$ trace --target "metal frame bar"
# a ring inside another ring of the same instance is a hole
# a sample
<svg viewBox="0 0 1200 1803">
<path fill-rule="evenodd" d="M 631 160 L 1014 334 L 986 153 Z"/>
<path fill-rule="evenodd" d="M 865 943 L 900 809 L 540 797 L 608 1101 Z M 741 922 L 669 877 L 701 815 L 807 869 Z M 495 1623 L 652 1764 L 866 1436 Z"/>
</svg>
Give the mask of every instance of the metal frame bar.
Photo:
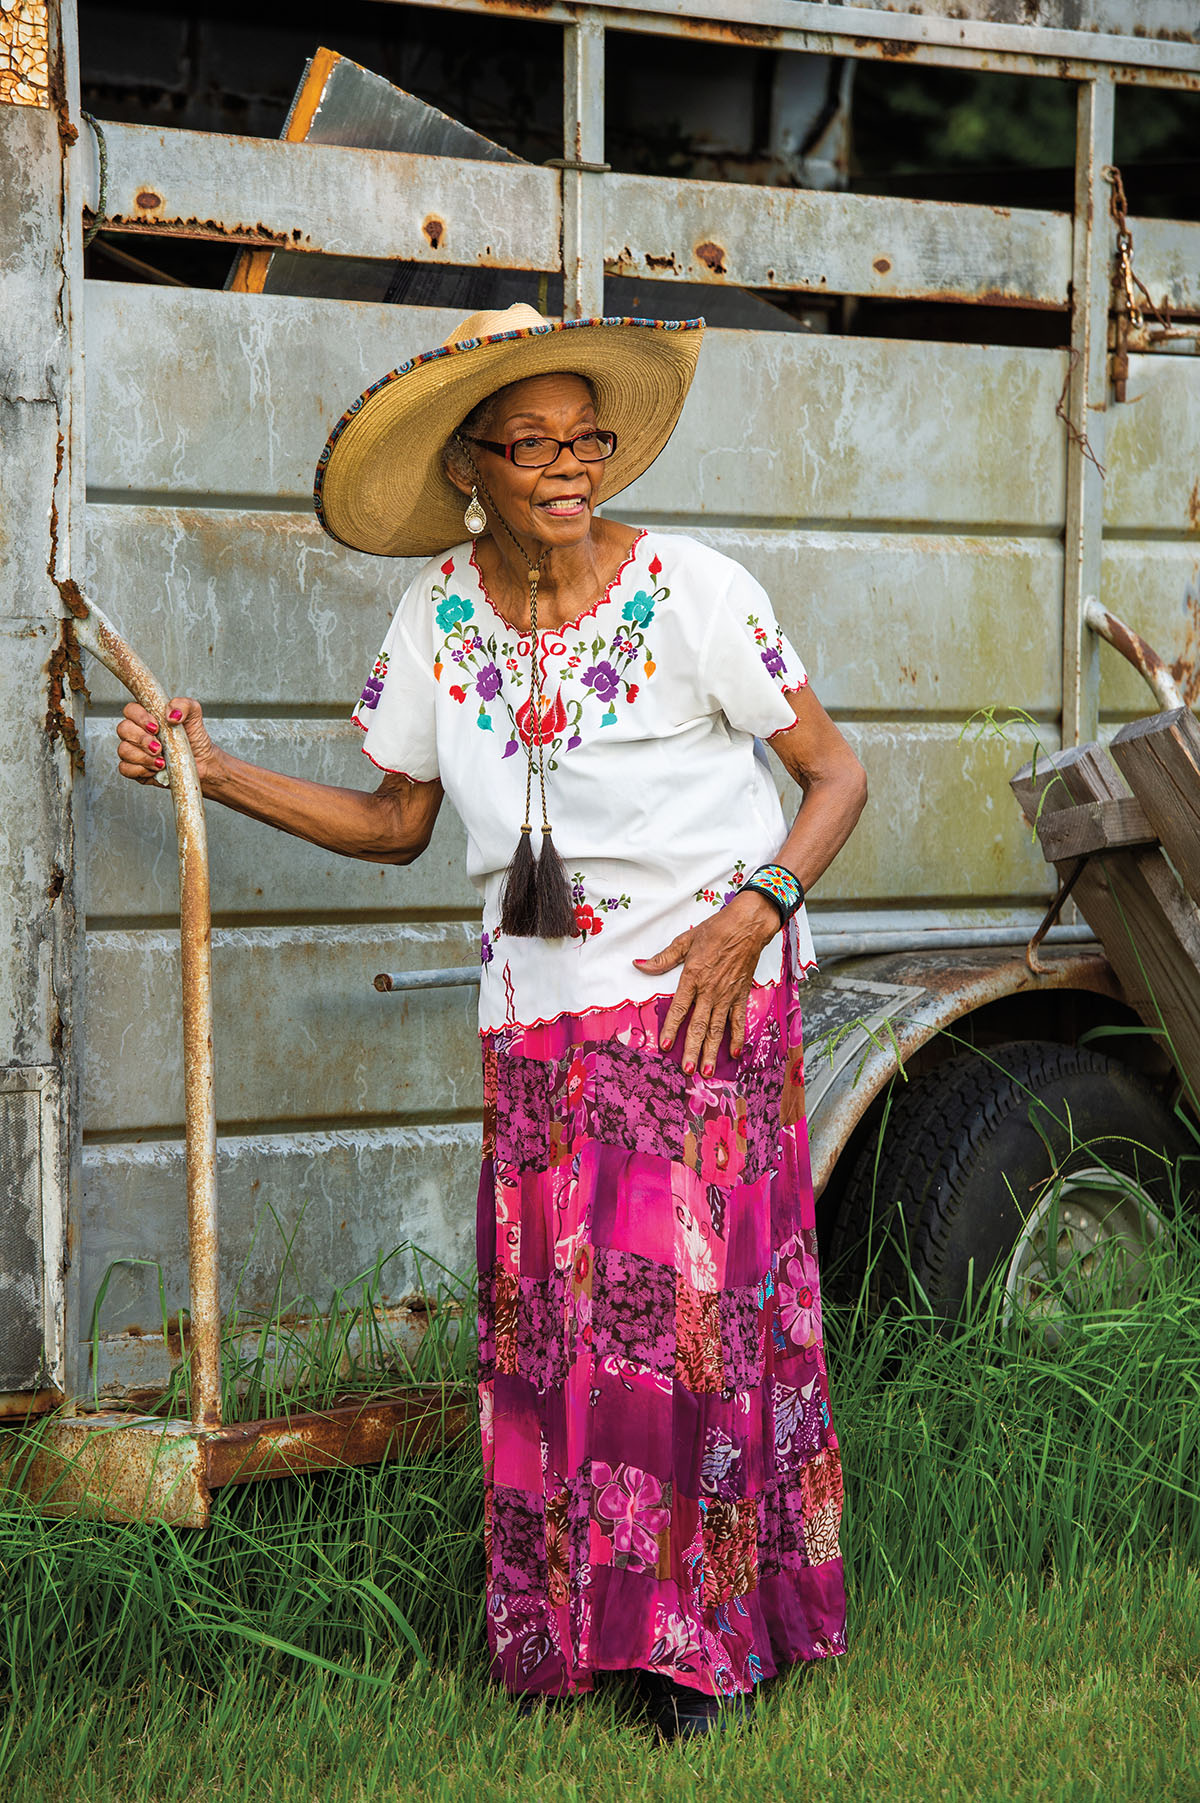
<svg viewBox="0 0 1200 1803">
<path fill-rule="evenodd" d="M 1062 742 L 1065 747 L 1095 737 L 1099 712 L 1099 665 L 1097 644 L 1084 623 L 1086 601 L 1099 593 L 1103 526 L 1103 466 L 1109 384 L 1107 338 L 1111 292 L 1112 234 L 1108 228 L 1108 186 L 1103 172 L 1113 159 L 1114 85 L 1101 77 L 1081 85 L 1078 93 L 1074 209 L 1071 346 L 1067 390 L 1067 451 L 1064 547 Z"/>
<path fill-rule="evenodd" d="M 77 592 L 75 630 L 79 644 L 108 668 L 159 722 L 178 836 L 184 1069 L 191 1379 L 194 1425 L 205 1430 L 221 1426 L 219 1271 L 209 868 L 203 800 L 192 751 L 184 728 L 170 723 L 168 693 L 98 607 Z"/>
<path fill-rule="evenodd" d="M 577 0 L 437 0 L 438 9 L 566 26 L 592 18 L 608 30 L 710 41 L 732 45 L 976 69 L 984 56 L 988 70 L 1065 79 L 1094 79 L 1099 67 L 1121 82 L 1200 89 L 1200 45 L 1151 36 L 1139 37 L 932 17 L 802 0 L 621 0 L 621 4 L 579 4 Z M 383 0 L 392 5 L 428 5 L 430 0 Z"/>
<path fill-rule="evenodd" d="M 564 317 L 589 318 L 602 315 L 604 280 L 604 77 L 605 43 L 603 23 L 589 12 L 565 29 L 563 51 L 563 107 L 564 151 L 562 175 L 562 264 L 564 280 Z"/>
</svg>

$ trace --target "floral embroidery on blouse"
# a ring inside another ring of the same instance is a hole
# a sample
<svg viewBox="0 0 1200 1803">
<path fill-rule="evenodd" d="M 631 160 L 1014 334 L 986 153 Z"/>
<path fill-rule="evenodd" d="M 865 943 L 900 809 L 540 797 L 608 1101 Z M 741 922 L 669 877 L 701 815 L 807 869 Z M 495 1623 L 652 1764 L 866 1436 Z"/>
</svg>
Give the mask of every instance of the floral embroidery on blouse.
<svg viewBox="0 0 1200 1803">
<path fill-rule="evenodd" d="M 360 698 L 360 704 L 369 709 L 377 709 L 388 670 L 389 654 L 382 651 L 374 664 L 371 674 L 366 683 Z"/>
<path fill-rule="evenodd" d="M 785 675 L 787 671 L 786 659 L 783 654 L 783 638 L 782 629 L 777 626 L 774 645 L 770 641 L 770 636 L 755 614 L 747 615 L 747 625 L 752 629 L 756 643 L 760 650 L 761 659 L 769 675 L 776 680 Z"/>
<path fill-rule="evenodd" d="M 540 720 L 535 718 L 533 697 L 528 693 L 531 644 L 529 633 L 481 634 L 473 603 L 449 589 L 454 570 L 453 556 L 440 567 L 444 581 L 432 587 L 436 623 L 444 638 L 434 657 L 433 672 L 438 683 L 450 665 L 459 679 L 448 685 L 449 696 L 460 705 L 477 704 L 475 723 L 480 730 L 491 732 L 499 722 L 507 733 L 500 756 L 507 758 L 540 737 L 546 751 L 546 769 L 556 770 L 560 756 L 580 746 L 586 702 L 599 702 L 601 728 L 617 722 L 618 708 L 635 705 L 643 682 L 650 680 L 657 666 L 646 636 L 659 604 L 668 598 L 671 590 L 656 583 L 663 566 L 656 554 L 647 568 L 654 588 L 641 588 L 624 604 L 617 629 L 607 639 L 602 631 L 588 641 L 577 626 L 561 631 L 541 631 L 541 673 Z M 577 683 L 583 694 L 571 692 Z"/>
<path fill-rule="evenodd" d="M 582 872 L 573 872 L 571 894 L 574 906 L 577 937 L 584 941 L 600 934 L 603 929 L 602 914 L 619 909 L 628 909 L 632 903 L 629 895 L 610 896 L 589 903 L 586 898 Z"/>
<path fill-rule="evenodd" d="M 745 881 L 745 860 L 738 860 L 725 886 L 716 888 L 708 887 L 696 891 L 694 896 L 695 901 L 703 901 L 714 907 L 724 906 L 734 898 Z"/>
</svg>

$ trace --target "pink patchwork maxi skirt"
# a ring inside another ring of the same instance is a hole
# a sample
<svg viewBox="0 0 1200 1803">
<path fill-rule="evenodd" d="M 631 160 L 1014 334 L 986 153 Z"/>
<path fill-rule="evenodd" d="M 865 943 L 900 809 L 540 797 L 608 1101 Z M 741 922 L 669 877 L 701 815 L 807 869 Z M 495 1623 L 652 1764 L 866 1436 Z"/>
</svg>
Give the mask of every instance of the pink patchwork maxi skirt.
<svg viewBox="0 0 1200 1803">
<path fill-rule="evenodd" d="M 484 1033 L 485 1143 L 478 1209 L 480 1292 L 480 1400 L 486 1494 L 487 1623 L 494 1673 L 511 1692 L 585 1693 L 599 1671 L 646 1669 L 710 1694 L 742 1693 L 791 1664 L 845 1650 L 845 1599 L 838 1537 L 843 1487 L 824 1359 L 796 986 L 791 980 L 752 992 L 745 1052 L 735 1061 L 724 1052 L 711 1079 L 681 1071 L 682 1035 L 667 1055 L 656 1049 L 666 999 Z"/>
</svg>

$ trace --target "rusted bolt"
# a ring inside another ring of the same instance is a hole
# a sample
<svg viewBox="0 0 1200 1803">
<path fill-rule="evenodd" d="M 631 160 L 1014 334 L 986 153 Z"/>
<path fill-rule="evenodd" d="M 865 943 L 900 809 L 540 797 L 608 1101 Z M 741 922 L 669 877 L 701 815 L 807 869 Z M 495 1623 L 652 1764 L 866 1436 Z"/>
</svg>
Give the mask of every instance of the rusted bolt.
<svg viewBox="0 0 1200 1803">
<path fill-rule="evenodd" d="M 726 274 L 725 253 L 723 246 L 711 241 L 705 241 L 695 246 L 695 255 L 712 273 L 722 275 Z"/>
<path fill-rule="evenodd" d="M 432 215 L 423 221 L 422 230 L 432 248 L 437 250 L 446 229 L 444 221 L 436 216 Z"/>
<path fill-rule="evenodd" d="M 873 262 L 872 266 L 875 271 L 881 275 L 887 273 L 892 267 L 890 258 L 884 256 L 879 256 Z"/>
<path fill-rule="evenodd" d="M 136 194 L 136 204 L 139 208 L 147 210 L 156 209 L 162 206 L 162 197 L 151 189 L 143 189 Z"/>
</svg>

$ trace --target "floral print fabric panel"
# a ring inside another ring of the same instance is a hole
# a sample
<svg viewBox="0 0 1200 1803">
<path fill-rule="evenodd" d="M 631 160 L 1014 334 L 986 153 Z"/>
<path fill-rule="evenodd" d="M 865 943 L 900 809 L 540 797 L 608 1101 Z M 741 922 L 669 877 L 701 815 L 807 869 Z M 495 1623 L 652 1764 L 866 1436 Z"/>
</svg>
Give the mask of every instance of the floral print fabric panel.
<svg viewBox="0 0 1200 1803">
<path fill-rule="evenodd" d="M 780 1127 L 781 1089 L 802 1083 L 794 984 L 755 990 L 742 1058 L 722 1057 L 711 1080 L 684 1076 L 678 1054 L 656 1050 L 665 1000 L 562 1018 L 550 1025 L 484 1034 L 485 1156 L 479 1195 L 481 1415 L 485 1460 L 489 1638 L 497 1674 L 512 1691 L 586 1692 L 598 1670 L 649 1669 L 710 1694 L 740 1693 L 791 1664 L 844 1650 L 844 1592 L 838 1537 L 842 1495 L 839 1451 L 830 1416 L 805 1123 Z"/>
</svg>

